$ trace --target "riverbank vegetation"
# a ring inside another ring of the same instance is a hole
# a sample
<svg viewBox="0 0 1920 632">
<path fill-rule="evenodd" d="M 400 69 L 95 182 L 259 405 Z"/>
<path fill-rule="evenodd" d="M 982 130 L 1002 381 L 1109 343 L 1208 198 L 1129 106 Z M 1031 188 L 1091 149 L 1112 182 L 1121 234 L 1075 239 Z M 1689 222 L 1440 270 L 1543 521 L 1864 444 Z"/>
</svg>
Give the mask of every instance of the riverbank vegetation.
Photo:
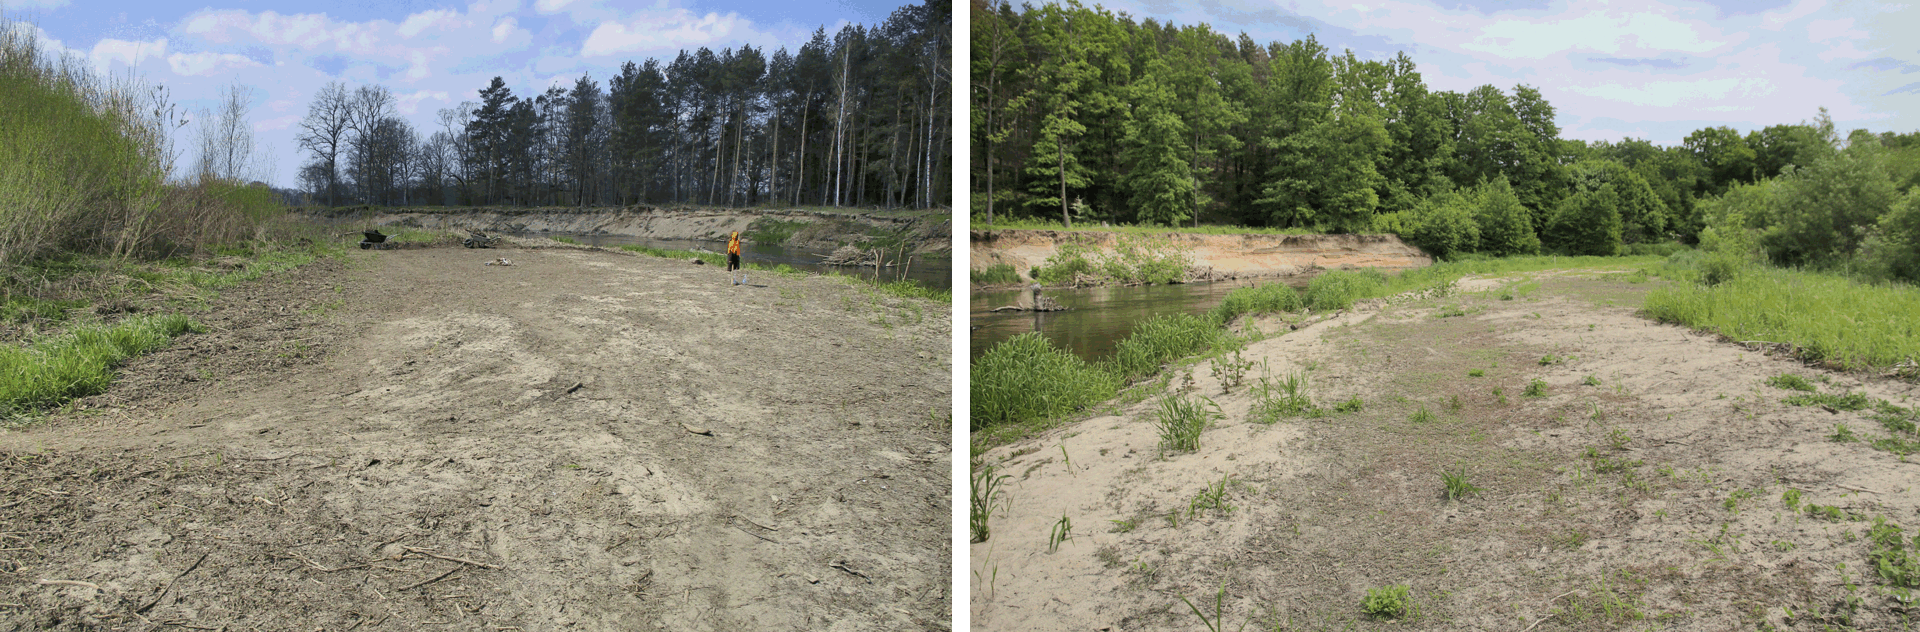
<svg viewBox="0 0 1920 632">
<path fill-rule="evenodd" d="M 1774 125 L 1742 134 L 1725 126 L 1695 130 L 1678 146 L 1660 146 L 1641 139 L 1589 142 L 1561 138 L 1548 96 L 1529 86 L 1481 86 L 1465 93 L 1429 90 L 1410 55 L 1375 61 L 1329 50 L 1313 38 L 1265 44 L 1212 31 L 1206 24 L 1180 26 L 1068 2 L 1030 6 L 999 2 L 972 5 L 972 208 L 976 227 L 1062 228 L 1198 226 L 1200 232 L 1280 231 L 1393 233 L 1443 259 L 1476 252 L 1497 256 L 1546 253 L 1607 255 L 1671 243 L 1736 246 L 1740 255 L 1784 266 L 1845 267 L 1890 278 L 1920 280 L 1920 215 L 1911 196 L 1920 179 L 1920 133 L 1837 132 L 1823 110 L 1810 121 Z"/>
<path fill-rule="evenodd" d="M 0 130 L 0 239 L 0 423 L 16 424 L 44 410 L 105 389 L 119 363 L 167 344 L 174 337 L 199 327 L 189 314 L 221 288 L 309 262 L 333 249 L 313 244 L 314 229 L 288 221 L 275 195 L 263 184 L 245 181 L 253 151 L 247 127 L 217 124 L 243 115 L 247 103 L 239 89 L 229 90 L 223 111 L 202 117 L 198 163 L 181 170 L 171 133 L 183 126 L 184 114 L 169 102 L 166 90 L 131 77 L 104 77 L 82 58 L 52 56 L 39 48 L 30 30 L 0 16 Z"/>
</svg>

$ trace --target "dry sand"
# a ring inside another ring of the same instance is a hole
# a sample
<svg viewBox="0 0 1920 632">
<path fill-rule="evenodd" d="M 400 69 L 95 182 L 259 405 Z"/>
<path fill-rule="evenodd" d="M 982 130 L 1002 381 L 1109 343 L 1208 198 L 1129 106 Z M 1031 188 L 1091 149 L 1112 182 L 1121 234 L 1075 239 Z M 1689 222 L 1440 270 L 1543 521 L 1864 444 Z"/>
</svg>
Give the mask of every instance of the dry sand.
<svg viewBox="0 0 1920 632">
<path fill-rule="evenodd" d="M 970 546 L 971 623 L 978 630 L 1368 629 L 1504 630 L 1813 629 L 1848 623 L 1860 629 L 1901 629 L 1920 616 L 1874 575 L 1865 534 L 1877 516 L 1913 532 L 1920 526 L 1920 464 L 1858 442 L 1832 442 L 1837 422 L 1868 440 L 1889 434 L 1864 414 L 1784 405 L 1788 392 L 1763 383 L 1782 372 L 1814 379 L 1822 392 L 1860 391 L 1905 407 L 1920 405 L 1914 383 L 1829 372 L 1634 315 L 1648 286 L 1605 274 L 1539 274 L 1535 291 L 1515 278 L 1468 281 L 1452 296 L 1371 305 L 1306 320 L 1311 326 L 1249 345 L 1243 356 L 1256 363 L 1245 383 L 1226 393 L 1208 361 L 1177 368 L 1146 400 L 982 455 L 1006 480 L 989 541 Z M 1249 422 L 1250 386 L 1263 371 L 1273 376 L 1302 372 L 1315 403 L 1326 408 L 1358 396 L 1365 409 L 1263 425 Z M 1162 453 L 1153 418 L 1166 393 L 1212 398 L 1223 415 L 1192 453 Z M 1395 622 L 1364 614 L 1361 605 L 1370 589 L 1408 584 L 1416 612 Z M 1449 501 L 1439 472 L 1461 470 L 1483 492 Z M 1223 481 L 1228 509 L 1193 509 L 1196 498 Z M 1805 514 L 1805 504 L 1836 506 L 1865 520 L 1826 520 Z M 1548 385 L 1546 398 L 1521 395 L 1536 377 Z M 1251 324 L 1265 331 L 1285 330 L 1286 323 L 1269 316 Z M 1072 537 L 1048 550 L 1064 516 Z M 1802 512 L 1790 512 L 1782 498 L 1799 489 Z M 1409 420 L 1423 406 L 1435 420 Z"/>
<path fill-rule="evenodd" d="M 751 273 L 751 286 L 731 286 L 723 269 L 622 253 L 558 247 L 477 251 L 456 248 L 360 252 L 226 292 L 201 319 L 213 329 L 132 363 L 113 390 L 29 430 L 0 434 L 0 630 L 202 629 L 251 630 L 868 630 L 945 629 L 950 626 L 950 317 L 945 305 L 892 298 L 829 278 Z"/>
</svg>

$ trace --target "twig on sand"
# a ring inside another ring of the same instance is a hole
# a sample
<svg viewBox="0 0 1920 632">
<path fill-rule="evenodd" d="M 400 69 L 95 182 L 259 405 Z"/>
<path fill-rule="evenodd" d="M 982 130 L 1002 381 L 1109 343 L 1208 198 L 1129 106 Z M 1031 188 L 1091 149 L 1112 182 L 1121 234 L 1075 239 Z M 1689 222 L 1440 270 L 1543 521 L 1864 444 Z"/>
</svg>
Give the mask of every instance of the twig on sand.
<svg viewBox="0 0 1920 632">
<path fill-rule="evenodd" d="M 1530 632 L 1535 627 L 1546 620 L 1552 618 L 1555 614 L 1549 614 L 1537 620 L 1522 631 L 1523 632 Z"/>
<path fill-rule="evenodd" d="M 446 578 L 466 567 L 462 565 L 457 565 L 443 574 L 399 589 L 399 591 L 405 591 L 432 583 Z"/>
<path fill-rule="evenodd" d="M 1838 487 L 1854 491 L 1865 492 L 1883 495 L 1886 493 L 1877 490 L 1849 485 L 1836 483 Z"/>
<path fill-rule="evenodd" d="M 843 562 L 834 562 L 829 565 L 830 567 L 838 569 L 848 573 L 852 575 L 870 580 L 870 577 L 845 565 Z"/>
<path fill-rule="evenodd" d="M 746 517 L 737 514 L 732 517 L 734 517 L 769 531 L 779 531 L 778 528 L 761 524 Z"/>
<path fill-rule="evenodd" d="M 734 527 L 739 530 L 752 536 L 770 543 L 781 544 L 780 542 L 754 532 L 743 527 L 735 523 Z"/>
<path fill-rule="evenodd" d="M 408 546 L 410 547 L 404 547 L 407 552 L 414 553 L 447 561 L 457 562 L 463 564 L 496 570 L 501 570 L 501 566 L 480 562 L 462 558 L 442 555 L 436 553 L 429 550 Z"/>
<path fill-rule="evenodd" d="M 328 568 L 317 563 L 297 553 L 293 553 L 289 552 L 289 555 L 295 559 L 303 562 L 314 569 L 326 573 L 331 573 L 346 570 L 369 567 L 371 564 L 361 564 L 332 568 Z"/>
<path fill-rule="evenodd" d="M 95 584 L 89 582 L 73 580 L 40 579 L 35 582 L 41 585 L 57 585 L 74 586 L 90 588 L 99 591 L 104 591 L 101 587 Z"/>
<path fill-rule="evenodd" d="M 210 554 L 210 551 L 203 553 L 196 561 L 173 578 L 154 599 L 136 610 L 136 613 L 143 614 L 157 605 L 178 581 L 200 565 Z"/>
</svg>

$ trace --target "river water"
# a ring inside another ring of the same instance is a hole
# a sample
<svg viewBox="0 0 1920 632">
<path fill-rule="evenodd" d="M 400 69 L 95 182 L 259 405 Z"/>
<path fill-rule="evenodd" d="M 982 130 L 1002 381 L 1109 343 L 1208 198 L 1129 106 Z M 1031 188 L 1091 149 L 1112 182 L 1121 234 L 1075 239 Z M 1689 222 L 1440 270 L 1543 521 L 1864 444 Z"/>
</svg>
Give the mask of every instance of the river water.
<svg viewBox="0 0 1920 632">
<path fill-rule="evenodd" d="M 1026 289 L 974 292 L 970 296 L 971 356 L 977 358 L 993 345 L 1019 334 L 1037 331 L 1055 345 L 1090 361 L 1111 357 L 1118 341 L 1129 335 L 1135 323 L 1157 316 L 1177 313 L 1202 314 L 1219 304 L 1229 292 L 1237 288 L 1277 281 L 1267 279 L 1258 281 L 1244 280 L 1203 283 L 1043 290 L 1043 295 L 1051 297 L 1070 309 L 1062 312 L 991 312 L 992 308 L 1015 304 Z M 1279 280 L 1303 289 L 1312 277 L 1303 275 Z"/>
<path fill-rule="evenodd" d="M 877 278 L 873 267 L 827 266 L 818 263 L 831 252 L 766 244 L 757 244 L 742 241 L 743 260 L 747 263 L 769 266 L 785 264 L 797 269 L 823 273 L 831 272 L 868 279 Z M 703 250 L 725 253 L 726 241 L 673 240 L 653 239 L 622 235 L 539 232 L 535 233 L 505 233 L 522 238 L 567 237 L 582 244 L 612 248 L 624 245 L 633 245 L 675 250 Z M 915 255 L 904 277 L 930 289 L 951 290 L 951 256 Z M 878 276 L 883 281 L 898 281 L 902 276 L 899 266 L 879 269 Z"/>
</svg>

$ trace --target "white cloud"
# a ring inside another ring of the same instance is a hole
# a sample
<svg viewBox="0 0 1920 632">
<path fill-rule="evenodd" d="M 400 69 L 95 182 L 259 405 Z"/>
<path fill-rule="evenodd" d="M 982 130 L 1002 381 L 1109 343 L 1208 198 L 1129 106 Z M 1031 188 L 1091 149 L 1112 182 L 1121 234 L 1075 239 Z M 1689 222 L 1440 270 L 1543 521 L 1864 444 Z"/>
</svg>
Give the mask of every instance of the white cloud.
<svg viewBox="0 0 1920 632">
<path fill-rule="evenodd" d="M 448 101 L 448 93 L 444 91 L 435 91 L 421 90 L 410 94 L 398 95 L 396 99 L 396 109 L 402 114 L 411 115 L 416 113 L 423 101 L 430 99 L 444 103 Z"/>
<path fill-rule="evenodd" d="M 545 14 L 551 14 L 560 12 L 566 10 L 569 5 L 573 4 L 578 0 L 537 0 L 535 4 L 535 10 L 540 13 Z"/>
<path fill-rule="evenodd" d="M 501 20 L 492 28 L 492 39 L 493 43 L 498 44 L 506 43 L 509 38 L 514 36 L 517 29 L 517 19 L 509 17 Z"/>
<path fill-rule="evenodd" d="M 1686 105 L 1713 103 L 1728 99 L 1744 99 L 1770 96 L 1778 92 L 1778 88 L 1766 79 L 1754 77 L 1723 77 L 1721 78 L 1673 81 L 1647 81 L 1630 84 L 1616 83 L 1575 85 L 1563 86 L 1564 90 L 1636 106 L 1671 107 Z"/>
<path fill-rule="evenodd" d="M 457 29 L 467 26 L 468 22 L 460 17 L 458 12 L 450 10 L 434 10 L 411 15 L 399 25 L 395 32 L 404 38 L 412 38 L 431 28 L 437 31 Z"/>
<path fill-rule="evenodd" d="M 1789 24 L 1823 9 L 1826 4 L 1825 0 L 1802 0 L 1801 2 L 1781 10 L 1768 11 L 1761 14 L 1760 28 L 1777 31 Z"/>
<path fill-rule="evenodd" d="M 751 22 L 735 13 L 721 15 L 713 12 L 699 17 L 683 9 L 676 9 L 662 14 L 637 16 L 624 21 L 602 22 L 587 38 L 579 54 L 589 57 L 637 53 L 703 46 L 719 41 L 754 34 Z"/>
<path fill-rule="evenodd" d="M 1655 13 L 1615 13 L 1594 11 L 1574 17 L 1552 16 L 1545 19 L 1501 19 L 1479 28 L 1479 36 L 1470 42 L 1461 44 L 1460 48 L 1516 58 L 1536 58 L 1569 51 L 1585 50 L 1613 55 L 1670 51 L 1702 53 L 1716 49 L 1728 43 L 1703 36 L 1696 25 Z"/>
<path fill-rule="evenodd" d="M 254 128 L 255 132 L 265 132 L 292 128 L 296 123 L 304 118 L 302 115 L 289 115 L 262 120 L 255 123 Z"/>
<path fill-rule="evenodd" d="M 244 56 L 233 54 L 203 52 L 199 53 L 175 53 L 166 57 L 170 68 L 177 74 L 189 76 L 207 75 L 254 67 L 262 67 L 263 65 Z"/>
<path fill-rule="evenodd" d="M 90 59 L 96 67 L 104 70 L 109 69 L 111 63 L 118 62 L 124 65 L 136 67 L 146 60 L 165 58 L 168 44 L 168 39 L 164 38 L 149 42 L 141 41 L 130 41 L 108 38 L 104 38 L 94 45 L 89 54 Z"/>
</svg>

